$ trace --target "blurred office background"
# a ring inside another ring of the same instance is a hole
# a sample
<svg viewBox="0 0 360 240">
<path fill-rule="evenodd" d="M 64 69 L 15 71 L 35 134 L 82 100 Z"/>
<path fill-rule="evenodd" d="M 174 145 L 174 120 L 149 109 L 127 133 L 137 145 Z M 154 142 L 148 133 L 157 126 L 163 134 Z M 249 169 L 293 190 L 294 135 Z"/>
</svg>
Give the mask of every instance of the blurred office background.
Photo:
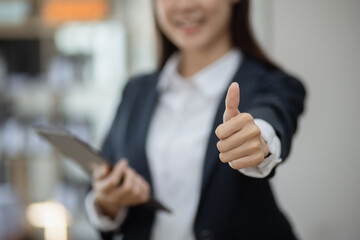
<svg viewBox="0 0 360 240">
<path fill-rule="evenodd" d="M 31 128 L 32 124 L 48 124 L 65 127 L 95 147 L 99 148 L 111 122 L 124 85 L 130 76 L 154 70 L 156 66 L 156 45 L 150 0 L 0 0 L 0 239 L 98 239 L 97 234 L 88 223 L 84 211 L 83 202 L 90 179 L 75 165 L 63 157 L 37 136 Z M 272 181 L 278 201 L 292 222 L 300 238 L 317 240 L 360 239 L 360 187 L 359 161 L 360 111 L 358 105 L 360 101 L 360 49 L 358 45 L 360 41 L 360 0 L 319 0 L 315 1 L 275 0 L 253 0 L 252 19 L 256 34 L 266 51 L 287 70 L 301 78 L 308 89 L 307 109 L 300 121 L 299 130 L 295 138 L 292 152 L 286 164 L 280 167 Z"/>
</svg>

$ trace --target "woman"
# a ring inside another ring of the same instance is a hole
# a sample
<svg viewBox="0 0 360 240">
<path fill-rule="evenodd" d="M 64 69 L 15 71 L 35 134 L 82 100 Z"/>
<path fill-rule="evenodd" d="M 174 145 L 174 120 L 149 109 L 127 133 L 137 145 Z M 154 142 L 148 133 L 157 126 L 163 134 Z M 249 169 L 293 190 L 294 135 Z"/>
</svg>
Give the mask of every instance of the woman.
<svg viewBox="0 0 360 240">
<path fill-rule="evenodd" d="M 155 0 L 156 21 L 160 34 L 162 53 L 160 72 L 132 79 L 126 87 L 113 124 L 103 148 L 103 154 L 115 166 L 111 171 L 107 165 L 97 169 L 94 174 L 94 190 L 89 194 L 86 204 L 90 219 L 101 231 L 103 239 L 111 239 L 115 233 L 121 234 L 127 239 L 295 239 L 289 224 L 276 205 L 268 180 L 275 173 L 275 167 L 286 159 L 297 124 L 297 119 L 303 110 L 305 91 L 300 82 L 284 73 L 263 54 L 251 34 L 248 19 L 248 0 Z M 171 214 L 150 209 L 145 204 L 152 195 L 172 210 Z"/>
</svg>

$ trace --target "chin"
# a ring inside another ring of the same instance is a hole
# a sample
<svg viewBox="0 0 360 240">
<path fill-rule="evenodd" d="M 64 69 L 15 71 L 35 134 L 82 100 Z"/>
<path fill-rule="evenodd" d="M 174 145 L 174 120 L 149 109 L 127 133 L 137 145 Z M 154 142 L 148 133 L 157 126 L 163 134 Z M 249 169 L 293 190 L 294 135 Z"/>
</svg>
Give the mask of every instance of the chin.
<svg viewBox="0 0 360 240">
<path fill-rule="evenodd" d="M 177 47 L 181 50 L 179 51 L 188 52 L 192 52 L 206 49 L 209 44 L 205 41 L 202 39 L 184 39 L 180 42 L 178 42 Z"/>
</svg>

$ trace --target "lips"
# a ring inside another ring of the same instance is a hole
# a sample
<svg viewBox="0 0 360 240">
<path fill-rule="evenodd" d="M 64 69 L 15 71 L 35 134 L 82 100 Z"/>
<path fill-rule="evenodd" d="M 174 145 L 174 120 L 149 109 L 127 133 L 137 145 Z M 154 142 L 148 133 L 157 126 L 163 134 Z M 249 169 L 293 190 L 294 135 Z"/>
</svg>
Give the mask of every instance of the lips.
<svg viewBox="0 0 360 240">
<path fill-rule="evenodd" d="M 204 19 L 197 19 L 195 20 L 189 20 L 177 21 L 176 24 L 177 26 L 180 30 L 181 31 L 187 34 L 193 34 L 199 31 L 201 31 L 200 30 L 204 23 L 205 22 Z"/>
</svg>

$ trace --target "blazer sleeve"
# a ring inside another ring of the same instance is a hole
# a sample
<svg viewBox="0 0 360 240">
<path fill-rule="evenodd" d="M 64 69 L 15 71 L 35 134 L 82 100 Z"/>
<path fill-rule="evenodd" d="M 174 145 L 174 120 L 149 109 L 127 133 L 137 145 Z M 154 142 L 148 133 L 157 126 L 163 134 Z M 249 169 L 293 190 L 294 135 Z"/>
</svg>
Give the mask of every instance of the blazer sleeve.
<svg viewBox="0 0 360 240">
<path fill-rule="evenodd" d="M 263 119 L 272 125 L 281 142 L 281 157 L 284 162 L 289 154 L 293 135 L 296 131 L 298 118 L 304 109 L 304 103 L 306 92 L 302 83 L 296 79 L 279 71 L 269 73 L 258 79 L 258 83 L 259 89 L 251 98 L 248 112 L 255 118 Z"/>
</svg>

